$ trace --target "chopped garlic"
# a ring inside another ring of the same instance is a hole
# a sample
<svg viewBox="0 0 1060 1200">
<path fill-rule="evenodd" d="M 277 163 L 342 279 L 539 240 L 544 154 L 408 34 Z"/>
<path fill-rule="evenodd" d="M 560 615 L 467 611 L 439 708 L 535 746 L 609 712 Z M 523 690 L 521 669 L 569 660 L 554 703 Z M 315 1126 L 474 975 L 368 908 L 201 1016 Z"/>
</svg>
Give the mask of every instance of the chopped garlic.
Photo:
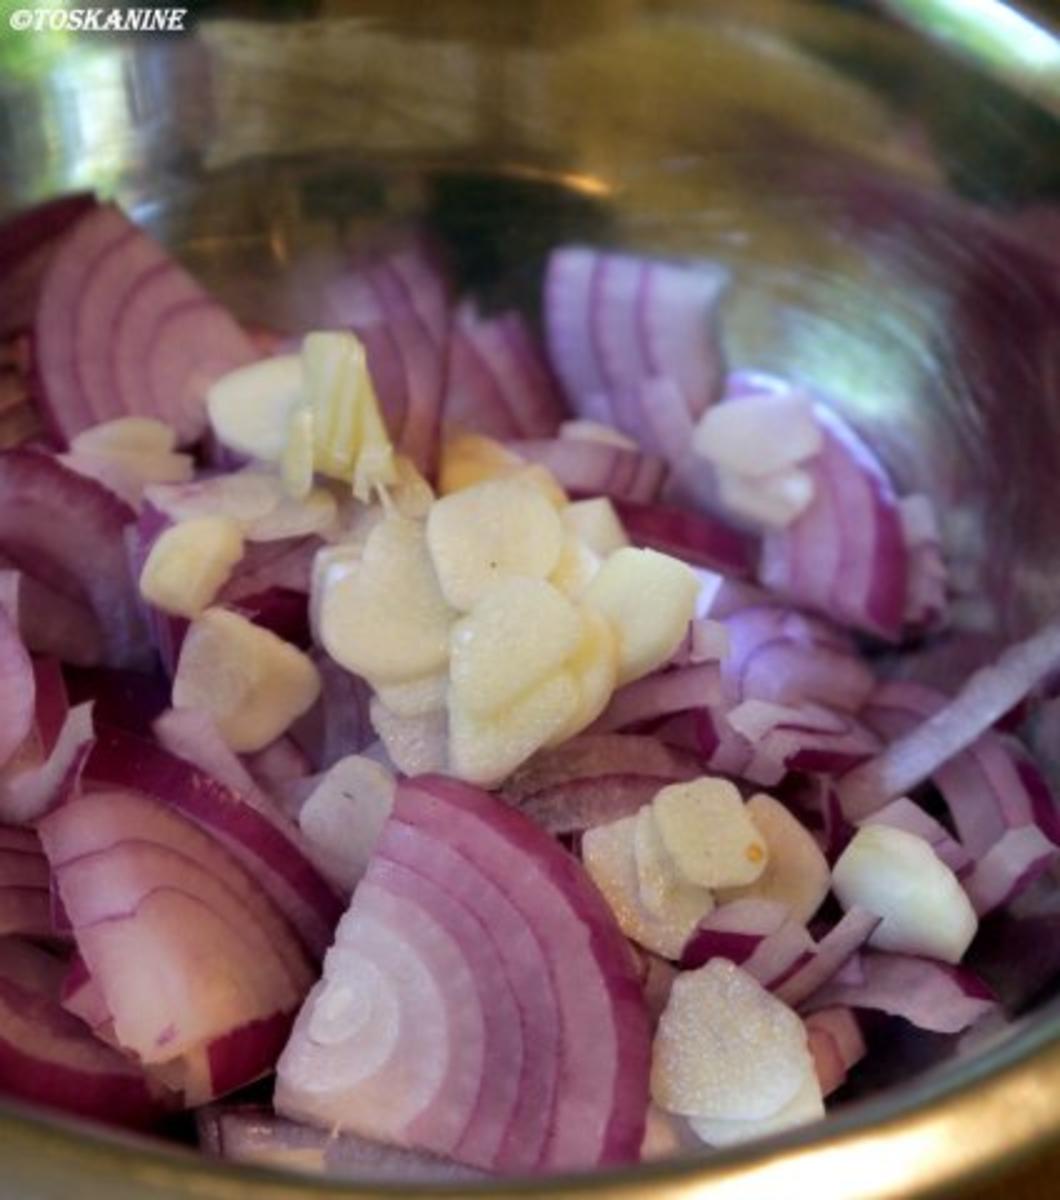
<svg viewBox="0 0 1060 1200">
<path fill-rule="evenodd" d="M 663 845 L 681 874 L 687 881 L 712 889 L 753 883 L 764 871 L 768 858 L 768 850 L 764 839 L 754 825 L 737 788 L 727 779 L 705 777 L 688 782 L 669 785 L 656 794 L 651 809 Z"/>
<path fill-rule="evenodd" d="M 652 913 L 642 900 L 635 848 L 637 816 L 630 816 L 586 831 L 582 839 L 582 854 L 585 867 L 611 909 L 623 933 L 638 944 L 667 958 L 678 958 L 698 924 L 713 908 L 712 895 L 705 889 L 679 884 L 672 889 L 661 914 Z"/>
<path fill-rule="evenodd" d="M 244 542 L 239 524 L 230 518 L 215 516 L 197 518 L 176 524 L 163 531 L 152 546 L 140 575 L 139 590 L 144 599 L 160 611 L 176 616 L 194 618 L 211 604 L 244 554 Z"/>
<path fill-rule="evenodd" d="M 192 623 L 183 643 L 173 684 L 173 707 L 200 709 L 212 718 L 227 744 L 238 753 L 256 752 L 275 740 L 318 699 L 321 685 L 317 669 L 306 655 L 271 632 L 226 609 L 210 608 Z"/>
<path fill-rule="evenodd" d="M 857 905 L 884 918 L 870 938 L 870 944 L 884 950 L 936 958 L 949 963 L 959 963 L 977 931 L 978 921 L 970 900 L 951 869 L 938 856 L 927 841 L 907 831 L 882 825 L 868 825 L 859 830 L 836 863 L 833 872 L 833 888 L 845 910 Z"/>
<path fill-rule="evenodd" d="M 651 550 L 626 547 L 616 551 L 606 560 L 584 596 L 584 601 L 603 612 L 611 621 L 618 636 L 619 662 L 618 683 L 625 683 L 649 673 L 671 657 L 685 635 L 694 613 L 699 583 L 693 570 L 678 559 Z"/>
<path fill-rule="evenodd" d="M 753 976 L 725 959 L 713 959 L 700 969 L 680 973 L 674 982 L 654 1040 L 650 1092 L 655 1103 L 667 1111 L 691 1117 L 731 1121 L 758 1121 L 773 1117 L 794 1100 L 814 1071 L 804 1024 L 794 1012 L 763 987 Z"/>
<path fill-rule="evenodd" d="M 427 540 L 438 581 L 449 605 L 467 613 L 490 586 L 507 577 L 516 575 L 545 580 L 558 563 L 563 541 L 563 527 L 553 505 L 537 489 L 518 479 L 501 479 L 476 485 L 440 498 L 433 506 L 427 520 Z"/>
</svg>

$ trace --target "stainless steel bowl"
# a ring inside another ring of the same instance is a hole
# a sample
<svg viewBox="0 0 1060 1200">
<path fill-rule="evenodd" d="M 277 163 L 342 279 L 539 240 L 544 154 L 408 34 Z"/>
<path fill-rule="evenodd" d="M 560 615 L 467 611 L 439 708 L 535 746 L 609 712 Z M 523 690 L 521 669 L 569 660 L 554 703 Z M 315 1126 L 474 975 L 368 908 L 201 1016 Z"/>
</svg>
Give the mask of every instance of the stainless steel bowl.
<svg viewBox="0 0 1060 1200">
<path fill-rule="evenodd" d="M 246 319 L 302 329 L 314 294 L 352 246 L 383 236 L 395 222 L 426 222 L 450 242 L 466 285 L 531 306 L 546 249 L 569 237 L 709 255 L 730 264 L 736 281 L 725 324 L 731 360 L 797 374 L 845 403 L 907 484 L 928 488 L 985 546 L 982 592 L 1007 630 L 1017 632 L 1060 607 L 1060 336 L 1060 240 L 1053 206 L 1060 191 L 1058 41 L 995 15 L 1002 5 L 894 0 L 887 6 L 946 38 L 945 47 L 868 12 L 869 5 L 768 0 L 390 0 L 199 5 L 191 33 L 115 40 L 95 35 L 0 33 L 0 209 L 85 185 L 113 194 L 152 227 Z M 915 1196 L 996 1170 L 1060 1137 L 1060 1003 L 1045 999 L 1014 1026 L 972 1052 L 841 1110 L 829 1123 L 749 1148 L 614 1176 L 489 1186 L 487 1195 L 755 1198 L 812 1194 L 819 1199 Z M 285 1197 L 383 1194 L 202 1161 L 192 1156 L 5 1107 L 0 1115 L 0 1195 L 15 1197 Z M 28 426 L 26 413 L 0 415 L 7 439 Z M 960 28 L 925 19 L 958 8 Z"/>
</svg>

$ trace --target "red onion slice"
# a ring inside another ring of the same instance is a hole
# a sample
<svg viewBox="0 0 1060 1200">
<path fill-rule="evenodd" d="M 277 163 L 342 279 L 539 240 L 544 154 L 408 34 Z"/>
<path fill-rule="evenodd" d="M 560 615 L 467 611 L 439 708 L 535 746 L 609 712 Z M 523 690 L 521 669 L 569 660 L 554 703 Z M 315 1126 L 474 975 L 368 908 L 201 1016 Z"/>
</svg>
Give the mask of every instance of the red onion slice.
<svg viewBox="0 0 1060 1200">
<path fill-rule="evenodd" d="M 113 666 L 144 666 L 150 661 L 150 650 L 135 585 L 131 577 L 123 545 L 123 531 L 136 518 L 131 509 L 98 484 L 63 467 L 54 457 L 36 450 L 22 449 L 0 452 L 0 554 L 43 585 L 91 608 L 103 636 L 104 661 Z"/>
<path fill-rule="evenodd" d="M 862 957 L 864 981 L 854 985 L 834 981 L 820 989 L 811 997 L 807 1007 L 816 1010 L 841 1005 L 857 1009 L 872 1009 L 903 1018 L 921 1029 L 939 1033 L 958 1033 L 997 1009 L 996 1000 L 976 976 L 966 969 L 912 956 L 867 952 Z"/>
<path fill-rule="evenodd" d="M 149 796 L 195 823 L 222 844 L 281 909 L 310 951 L 319 956 L 329 943 L 342 909 L 341 900 L 300 846 L 300 838 L 286 819 L 276 819 L 262 812 L 247 795 L 236 792 L 187 763 L 152 744 L 115 730 L 100 731 L 100 735 L 86 766 L 86 780 L 108 787 L 133 790 Z"/>
<path fill-rule="evenodd" d="M 720 395 L 723 369 L 716 320 L 718 303 L 727 279 L 723 270 L 711 263 L 678 263 L 603 252 L 584 247 L 564 247 L 550 255 L 545 285 L 544 314 L 549 356 L 575 409 L 584 417 L 599 417 L 596 396 L 607 395 L 613 423 L 653 454 L 660 451 L 649 414 L 640 402 L 639 385 L 655 377 L 670 376 L 682 394 L 691 423 Z"/>
<path fill-rule="evenodd" d="M 580 496 L 602 496 L 639 503 L 649 503 L 657 497 L 666 473 L 665 463 L 660 459 L 612 444 L 584 439 L 558 437 L 552 438 L 508 440 L 507 447 L 525 460 L 545 467 L 568 492 Z"/>
<path fill-rule="evenodd" d="M 775 987 L 777 997 L 793 1007 L 798 1007 L 836 975 L 847 961 L 859 952 L 880 923 L 881 918 L 872 913 L 852 907 L 817 944 L 810 959 Z"/>
<path fill-rule="evenodd" d="M 198 284 L 147 235 L 110 204 L 83 217 L 53 255 L 42 280 L 33 329 L 37 397 L 51 429 L 64 441 L 93 424 L 133 413 L 157 417 L 174 428 L 182 445 L 192 442 L 205 430 L 205 394 L 211 382 L 258 357 L 254 346 L 231 316 L 208 297 Z"/>
<path fill-rule="evenodd" d="M 38 839 L 31 831 L 0 826 L 0 936 L 16 934 L 45 940 L 53 935 L 49 889 L 49 869 Z"/>
<path fill-rule="evenodd" d="M 40 833 L 82 956 L 112 1015 L 116 1039 L 145 1062 L 165 1063 L 257 1020 L 293 1010 L 310 982 L 309 966 L 291 930 L 260 889 L 221 848 L 183 818 L 146 797 L 130 792 L 97 793 L 71 799 L 41 822 Z"/>
<path fill-rule="evenodd" d="M 838 791 L 846 814 L 858 820 L 878 810 L 894 795 L 905 795 L 930 777 L 938 785 L 950 809 L 962 845 L 975 857 L 989 849 L 1007 829 L 1042 820 L 1047 833 L 1057 831 L 1056 809 L 1046 785 L 1020 748 L 991 730 L 991 725 L 1013 706 L 1003 703 L 1012 689 L 997 697 L 993 689 L 1009 684 L 1003 668 L 978 671 L 958 697 L 949 702 L 941 694 L 917 684 L 896 682 L 880 685 L 865 710 L 865 721 L 891 739 L 883 752 L 842 779 Z"/>
<path fill-rule="evenodd" d="M 850 1008 L 836 1006 L 815 1012 L 806 1017 L 807 1039 L 823 1096 L 827 1097 L 844 1083 L 850 1069 L 866 1055 L 867 1047 L 856 1017 Z"/>
<path fill-rule="evenodd" d="M 306 755 L 314 772 L 324 771 L 349 754 L 359 754 L 375 741 L 376 736 L 370 717 L 371 688 L 364 680 L 341 667 L 324 652 L 316 652 L 312 657 L 321 679 L 321 694 L 315 705 L 290 728 L 289 735 Z"/>
<path fill-rule="evenodd" d="M 35 705 L 35 678 L 31 660 L 14 625 L 5 612 L 0 609 L 0 769 L 7 764 L 32 731 L 34 725 Z"/>
<path fill-rule="evenodd" d="M 579 832 L 633 813 L 669 783 L 691 780 L 702 773 L 697 757 L 652 738 L 618 734 L 585 734 L 556 748 L 539 752 L 505 781 L 500 794 L 517 809 L 552 834 Z"/>
<path fill-rule="evenodd" d="M 632 543 L 674 555 L 694 566 L 704 567 L 729 577 L 740 579 L 749 577 L 752 573 L 757 541 L 708 514 L 655 504 L 645 505 L 619 498 L 612 502 Z"/>
<path fill-rule="evenodd" d="M 276 1103 L 281 1113 L 469 1162 L 486 1170 L 552 1169 L 636 1160 L 643 1135 L 650 1051 L 647 1013 L 627 943 L 581 868 L 553 839 L 492 796 L 450 780 L 428 776 L 400 785 L 394 811 L 325 963 L 325 977 L 302 1011 L 280 1064 Z"/>
<path fill-rule="evenodd" d="M 375 1181 L 407 1184 L 460 1182 L 486 1178 L 485 1173 L 453 1161 L 368 1140 L 348 1133 L 337 1135 L 275 1116 L 269 1109 L 250 1106 L 206 1108 L 197 1115 L 200 1145 L 205 1152 L 236 1162 L 304 1171 L 350 1182 Z"/>
<path fill-rule="evenodd" d="M 1007 904 L 1053 866 L 1060 855 L 1060 848 L 1046 837 L 1036 825 L 1027 825 L 1019 828 L 1007 830 L 996 844 L 985 851 L 961 881 L 978 915 L 982 916 Z"/>
<path fill-rule="evenodd" d="M 503 440 L 511 438 L 537 438 L 550 436 L 564 417 L 564 406 L 543 354 L 522 315 L 511 311 L 492 318 L 482 318 L 471 303 L 457 309 L 449 337 L 448 364 L 443 417 L 448 426 Z"/>
<path fill-rule="evenodd" d="M 335 323 L 352 328 L 365 346 L 368 367 L 385 421 L 397 448 L 411 459 L 422 473 L 430 473 L 436 452 L 446 377 L 446 348 L 450 316 L 443 282 L 422 256 L 411 250 L 371 263 L 332 284 L 329 295 L 329 317 Z"/>
<path fill-rule="evenodd" d="M 823 451 L 804 466 L 814 479 L 814 498 L 808 508 L 787 527 L 764 536 L 759 576 L 765 586 L 846 625 L 892 642 L 901 635 L 906 606 L 908 559 L 897 500 L 889 480 L 870 450 L 836 413 L 820 404 L 814 412 L 826 435 Z"/>
<path fill-rule="evenodd" d="M 751 698 L 793 707 L 808 701 L 852 713 L 858 712 L 876 686 L 872 671 L 859 656 L 848 635 L 822 621 L 779 607 L 748 607 L 728 617 L 723 623 L 728 636 L 728 653 L 722 657 L 723 690 L 730 704 Z"/>
<path fill-rule="evenodd" d="M 67 234 L 79 221 L 96 207 L 95 197 L 87 193 L 73 193 L 61 196 L 8 218 L 0 226 L 0 339 L 25 329 L 31 325 L 41 280 L 56 249 Z"/>
<path fill-rule="evenodd" d="M 141 1069 L 115 1050 L 96 1040 L 85 1024 L 59 1007 L 59 991 L 63 974 L 63 964 L 32 945 L 14 938 L 1 938 L 0 943 L 0 1091 L 21 1100 L 107 1123 L 138 1129 L 152 1128 L 171 1105 L 147 1081 Z"/>
<path fill-rule="evenodd" d="M 84 602 L 72 598 L 17 570 L 0 570 L 0 606 L 18 629 L 26 648 L 36 654 L 48 655 L 78 666 L 92 666 L 101 661 L 103 654 L 103 641 L 99 623 L 93 612 Z"/>
<path fill-rule="evenodd" d="M 35 821 L 51 810 L 78 781 L 95 742 L 95 730 L 91 702 L 70 709 L 54 743 L 44 759 L 38 763 L 0 774 L 0 820 L 15 824 L 27 824 Z"/>
<path fill-rule="evenodd" d="M 966 848 L 958 841 L 937 821 L 910 799 L 903 797 L 886 805 L 872 814 L 861 823 L 865 825 L 882 824 L 909 832 L 927 841 L 940 859 L 956 874 L 960 875 L 968 869 L 973 860 Z"/>
</svg>

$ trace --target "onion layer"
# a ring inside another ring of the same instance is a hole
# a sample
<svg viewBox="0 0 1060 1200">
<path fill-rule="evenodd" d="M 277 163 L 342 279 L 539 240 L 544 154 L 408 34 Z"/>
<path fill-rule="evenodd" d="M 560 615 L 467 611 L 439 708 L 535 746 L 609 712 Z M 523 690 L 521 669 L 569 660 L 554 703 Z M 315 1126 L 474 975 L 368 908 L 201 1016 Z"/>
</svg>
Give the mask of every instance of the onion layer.
<svg viewBox="0 0 1060 1200">
<path fill-rule="evenodd" d="M 394 810 L 326 960 L 324 977 L 303 1009 L 280 1064 L 275 1106 L 281 1113 L 321 1125 L 436 1153 L 489 1170 L 542 1170 L 636 1161 L 643 1135 L 650 1053 L 648 1018 L 631 953 L 608 909 L 577 862 L 546 834 L 491 795 L 441 777 L 427 776 L 400 785 Z"/>
</svg>

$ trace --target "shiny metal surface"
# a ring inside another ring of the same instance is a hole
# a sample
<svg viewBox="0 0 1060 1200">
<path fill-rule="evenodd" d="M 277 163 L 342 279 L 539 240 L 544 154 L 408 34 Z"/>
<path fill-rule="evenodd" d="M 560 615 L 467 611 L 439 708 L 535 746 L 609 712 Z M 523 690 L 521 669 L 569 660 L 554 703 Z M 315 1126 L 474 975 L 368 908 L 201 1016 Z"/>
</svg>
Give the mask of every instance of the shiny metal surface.
<svg viewBox="0 0 1060 1200">
<path fill-rule="evenodd" d="M 1060 608 L 1060 337 L 1058 329 L 1060 138 L 1047 80 L 1025 78 L 1025 46 L 992 31 L 1012 90 L 856 4 L 784 0 L 371 0 L 323 3 L 203 5 L 194 34 L 114 41 L 0 33 L 0 209 L 81 185 L 112 193 L 154 228 L 246 318 L 303 329 L 320 285 L 354 247 L 384 236 L 395 222 L 425 222 L 451 245 L 463 281 L 488 297 L 531 303 L 547 248 L 570 237 L 712 256 L 731 265 L 735 282 L 726 317 L 727 349 L 734 363 L 781 368 L 840 398 L 908 484 L 931 489 L 982 550 L 982 593 L 1013 632 Z M 1060 1007 L 1047 1003 L 1000 1041 L 870 1101 L 851 1103 L 828 1126 L 702 1161 L 611 1178 L 549 1184 L 548 1195 L 743 1198 L 806 1195 L 818 1200 L 927 1195 L 1060 1137 Z M 336 1193 L 325 1185 L 254 1171 L 219 1168 L 176 1153 L 72 1132 L 69 1127 L 13 1114 L 0 1118 L 0 1196 L 300 1198 Z M 491 1195 L 541 1195 L 544 1187 L 497 1186 Z"/>
</svg>

